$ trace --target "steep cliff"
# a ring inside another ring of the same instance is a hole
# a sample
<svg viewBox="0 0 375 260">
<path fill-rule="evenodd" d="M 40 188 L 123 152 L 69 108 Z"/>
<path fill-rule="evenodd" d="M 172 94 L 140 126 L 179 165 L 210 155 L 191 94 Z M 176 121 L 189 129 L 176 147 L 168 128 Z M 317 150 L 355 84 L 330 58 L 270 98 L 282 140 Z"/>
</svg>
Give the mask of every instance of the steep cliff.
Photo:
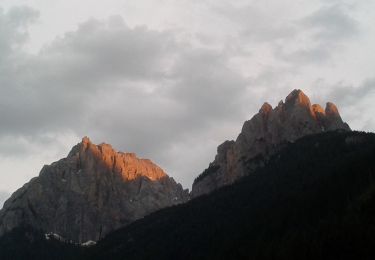
<svg viewBox="0 0 375 260">
<path fill-rule="evenodd" d="M 86 136 L 82 142 L 73 147 L 67 157 L 51 164 L 44 166 L 39 175 L 14 193 L 5 203 L 3 208 L 0 212 L 0 236 L 16 227 L 29 226 L 47 233 L 51 232 L 59 235 L 66 239 L 81 243 L 91 240 L 97 240 L 109 232 L 126 225 L 158 209 L 185 202 L 188 198 L 188 193 L 159 167 L 149 160 L 136 158 L 136 154 L 117 152 L 108 144 L 95 145 Z"/>
</svg>

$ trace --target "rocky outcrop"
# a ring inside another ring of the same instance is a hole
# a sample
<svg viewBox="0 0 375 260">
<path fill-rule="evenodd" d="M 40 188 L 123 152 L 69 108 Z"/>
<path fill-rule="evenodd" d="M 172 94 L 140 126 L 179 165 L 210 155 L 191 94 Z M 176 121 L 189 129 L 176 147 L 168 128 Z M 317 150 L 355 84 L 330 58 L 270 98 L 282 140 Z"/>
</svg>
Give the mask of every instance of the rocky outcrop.
<svg viewBox="0 0 375 260">
<path fill-rule="evenodd" d="M 150 213 L 159 209 L 188 201 L 188 193 L 159 167 L 149 160 L 136 158 L 136 154 L 117 152 L 108 144 L 94 145 L 86 136 L 80 143 L 73 148 L 67 157 L 51 164 L 44 166 L 39 175 L 14 193 L 5 203 L 3 208 L 0 212 L 0 236 L 18 226 L 30 226 L 48 233 L 55 233 L 66 239 L 81 243 L 92 240 L 96 241 L 109 232 L 126 225 Z"/>
<path fill-rule="evenodd" d="M 274 109 L 269 103 L 264 103 L 259 112 L 250 120 L 245 122 L 241 132 L 235 141 L 227 141 L 218 147 L 217 154 L 214 161 L 208 167 L 194 182 L 191 193 L 192 197 L 196 197 L 200 195 L 205 194 L 225 185 L 230 184 L 245 175 L 249 174 L 258 167 L 263 165 L 268 157 L 276 152 L 280 148 L 283 143 L 292 142 L 306 135 L 319 133 L 327 131 L 338 130 L 350 131 L 350 127 L 343 122 L 336 106 L 332 103 L 328 102 L 325 109 L 316 104 L 311 105 L 309 98 L 300 90 L 294 90 L 286 97 L 285 102 L 281 101 Z"/>
</svg>

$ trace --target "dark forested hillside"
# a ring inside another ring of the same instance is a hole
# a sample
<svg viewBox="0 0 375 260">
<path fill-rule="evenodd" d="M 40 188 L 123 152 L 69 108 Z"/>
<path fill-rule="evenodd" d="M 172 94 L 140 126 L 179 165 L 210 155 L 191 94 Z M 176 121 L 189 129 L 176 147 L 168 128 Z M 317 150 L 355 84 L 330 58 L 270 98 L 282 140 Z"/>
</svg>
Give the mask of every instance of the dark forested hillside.
<svg viewBox="0 0 375 260">
<path fill-rule="evenodd" d="M 53 238 L 46 239 L 45 234 L 30 227 L 18 227 L 0 238 L 0 259 L 47 259 L 78 259 L 81 255 L 82 250 L 84 249 L 79 246 L 63 242 Z"/>
<path fill-rule="evenodd" d="M 375 135 L 356 132 L 331 132 L 323 134 L 308 136 L 286 146 L 268 162 L 264 168 L 232 185 L 220 189 L 209 195 L 199 197 L 185 204 L 161 210 L 109 235 L 85 253 L 73 246 L 48 244 L 44 241 L 43 246 L 27 247 L 21 244 L 4 243 L 5 238 L 0 239 L 0 259 L 10 250 L 29 251 L 38 256 L 45 250 L 52 257 L 99 259 L 375 259 Z"/>
<path fill-rule="evenodd" d="M 355 132 L 342 133 L 331 132 L 323 134 L 305 137 L 288 146 L 270 160 L 266 167 L 232 185 L 221 189 L 207 196 L 203 196 L 183 205 L 162 210 L 110 235 L 98 244 L 91 253 L 98 259 L 278 259 L 374 259 L 375 252 L 375 135 Z"/>
</svg>

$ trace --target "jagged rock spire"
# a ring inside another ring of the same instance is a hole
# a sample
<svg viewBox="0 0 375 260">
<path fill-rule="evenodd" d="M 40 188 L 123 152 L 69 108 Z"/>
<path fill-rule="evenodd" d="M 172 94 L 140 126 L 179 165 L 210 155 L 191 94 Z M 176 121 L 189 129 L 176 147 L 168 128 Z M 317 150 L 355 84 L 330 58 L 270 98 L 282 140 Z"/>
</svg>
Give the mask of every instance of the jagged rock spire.
<svg viewBox="0 0 375 260">
<path fill-rule="evenodd" d="M 259 160 L 259 158 L 265 158 L 271 155 L 277 151 L 282 143 L 293 141 L 306 135 L 327 131 L 340 129 L 346 131 L 350 131 L 350 127 L 343 122 L 336 106 L 330 102 L 327 103 L 325 110 L 318 104 L 311 105 L 310 99 L 299 89 L 295 89 L 286 97 L 285 102 L 280 101 L 278 105 L 273 109 L 270 104 L 264 103 L 258 114 L 254 115 L 252 119 L 244 123 L 242 130 L 235 142 L 225 142 L 225 149 L 218 149 L 218 153 L 214 160 L 210 165 L 211 169 L 209 174 L 205 174 L 204 178 L 201 176 L 194 182 L 192 192 L 193 197 L 210 192 L 215 189 L 224 185 L 229 184 L 241 177 L 250 173 L 257 167 L 263 164 L 265 160 Z"/>
<path fill-rule="evenodd" d="M 260 110 L 259 109 L 259 113 L 265 114 L 269 114 L 272 110 L 272 107 L 269 103 L 265 102 L 262 106 Z"/>
<path fill-rule="evenodd" d="M 340 115 L 338 111 L 338 109 L 336 105 L 330 102 L 327 102 L 325 110 L 325 114 L 328 116 L 335 117 L 340 117 Z"/>
<path fill-rule="evenodd" d="M 304 94 L 302 90 L 298 89 L 295 89 L 287 96 L 285 100 L 285 104 L 286 108 L 288 108 L 298 106 L 302 106 L 308 108 L 311 106 L 310 99 Z"/>
</svg>

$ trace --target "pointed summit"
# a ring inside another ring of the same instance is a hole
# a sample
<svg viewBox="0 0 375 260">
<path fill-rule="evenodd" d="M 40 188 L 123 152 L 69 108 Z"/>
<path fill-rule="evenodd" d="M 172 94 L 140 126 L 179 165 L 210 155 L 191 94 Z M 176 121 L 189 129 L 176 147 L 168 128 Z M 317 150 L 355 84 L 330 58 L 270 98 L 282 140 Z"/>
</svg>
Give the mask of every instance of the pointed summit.
<svg viewBox="0 0 375 260">
<path fill-rule="evenodd" d="M 67 157 L 69 158 L 77 155 L 77 154 L 85 152 L 90 146 L 91 148 L 92 143 L 88 136 L 84 136 L 81 140 L 81 142 L 72 147 L 72 148 Z"/>
<path fill-rule="evenodd" d="M 313 104 L 312 106 L 312 110 L 314 113 L 315 114 L 323 114 L 323 115 L 325 114 L 325 110 L 318 104 Z"/>
<path fill-rule="evenodd" d="M 327 102 L 325 110 L 325 116 L 326 114 L 325 122 L 325 126 L 327 130 L 333 130 L 340 129 L 344 130 L 349 131 L 351 130 L 348 124 L 344 123 L 342 120 L 338 110 L 337 106 L 331 102 Z"/>
<path fill-rule="evenodd" d="M 259 109 L 259 113 L 267 115 L 268 114 L 272 111 L 272 107 L 269 103 L 265 102 L 262 106 L 260 110 Z"/>
<path fill-rule="evenodd" d="M 83 144 L 87 144 L 91 143 L 91 140 L 88 138 L 90 137 L 84 136 L 82 139 L 81 143 Z"/>
<path fill-rule="evenodd" d="M 302 90 L 298 89 L 295 89 L 286 97 L 285 102 L 286 107 L 288 108 L 296 106 L 300 106 L 309 107 L 311 106 L 310 99 L 304 94 Z"/>
<path fill-rule="evenodd" d="M 76 146 L 79 146 L 81 150 L 85 150 L 89 148 L 90 147 L 92 143 L 90 139 L 88 138 L 90 137 L 84 136 L 82 139 L 81 143 L 80 143 Z"/>
<path fill-rule="evenodd" d="M 313 117 L 320 122 L 324 121 L 326 119 L 324 119 L 326 115 L 325 111 L 319 104 L 315 104 L 313 105 L 312 105 L 311 109 Z"/>
<path fill-rule="evenodd" d="M 337 106 L 333 103 L 331 102 L 327 102 L 325 110 L 325 112 L 327 116 L 336 117 L 340 117 Z"/>
</svg>

